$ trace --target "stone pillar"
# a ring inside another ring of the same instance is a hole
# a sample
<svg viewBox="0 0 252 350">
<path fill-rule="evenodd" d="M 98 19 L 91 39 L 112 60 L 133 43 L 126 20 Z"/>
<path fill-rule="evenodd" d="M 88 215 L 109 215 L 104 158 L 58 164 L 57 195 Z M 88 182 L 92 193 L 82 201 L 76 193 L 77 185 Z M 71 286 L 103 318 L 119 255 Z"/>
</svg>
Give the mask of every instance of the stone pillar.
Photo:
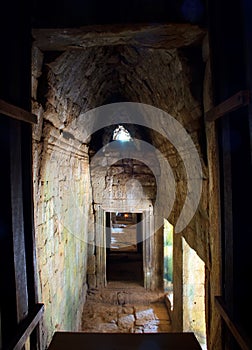
<svg viewBox="0 0 252 350">
<path fill-rule="evenodd" d="M 105 216 L 105 212 L 99 204 L 96 209 L 95 218 L 95 226 L 96 248 L 97 270 L 97 285 L 100 289 L 101 288 L 105 287 L 107 283 L 106 274 L 106 235 Z"/>
<path fill-rule="evenodd" d="M 174 233 L 173 236 L 173 304 L 172 319 L 173 331 L 180 332 L 183 330 L 183 283 L 182 279 L 183 273 L 182 258 L 183 260 L 182 251 L 182 235 L 178 233 Z"/>
<path fill-rule="evenodd" d="M 143 229 L 143 264 L 144 282 L 144 286 L 147 290 L 151 290 L 153 291 L 157 289 L 156 263 L 155 254 L 155 240 L 153 208 L 149 206 L 149 210 L 143 211 L 143 223 L 144 221 Z"/>
</svg>

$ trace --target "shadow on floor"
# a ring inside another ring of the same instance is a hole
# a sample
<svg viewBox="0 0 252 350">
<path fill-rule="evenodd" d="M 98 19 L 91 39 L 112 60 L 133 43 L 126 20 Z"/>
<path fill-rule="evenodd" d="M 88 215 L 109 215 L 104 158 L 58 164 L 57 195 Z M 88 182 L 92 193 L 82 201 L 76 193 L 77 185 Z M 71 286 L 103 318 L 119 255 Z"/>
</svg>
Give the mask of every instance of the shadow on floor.
<svg viewBox="0 0 252 350">
<path fill-rule="evenodd" d="M 124 281 L 135 282 L 143 287 L 144 280 L 143 282 L 143 263 L 142 254 L 137 253 L 133 252 L 122 252 L 118 253 L 113 253 L 107 254 L 107 282 L 114 281 Z"/>
</svg>

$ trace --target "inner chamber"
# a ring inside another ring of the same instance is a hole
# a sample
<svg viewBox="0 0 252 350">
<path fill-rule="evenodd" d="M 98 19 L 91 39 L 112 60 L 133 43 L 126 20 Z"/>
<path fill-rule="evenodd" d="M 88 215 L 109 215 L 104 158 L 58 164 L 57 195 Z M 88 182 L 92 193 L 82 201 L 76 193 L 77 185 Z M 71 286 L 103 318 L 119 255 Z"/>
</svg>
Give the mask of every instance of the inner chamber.
<svg viewBox="0 0 252 350">
<path fill-rule="evenodd" d="M 106 212 L 106 255 L 107 277 L 107 281 L 117 281 L 134 282 L 140 285 L 143 285 L 143 260 L 142 237 L 142 213 L 120 212 Z"/>
</svg>

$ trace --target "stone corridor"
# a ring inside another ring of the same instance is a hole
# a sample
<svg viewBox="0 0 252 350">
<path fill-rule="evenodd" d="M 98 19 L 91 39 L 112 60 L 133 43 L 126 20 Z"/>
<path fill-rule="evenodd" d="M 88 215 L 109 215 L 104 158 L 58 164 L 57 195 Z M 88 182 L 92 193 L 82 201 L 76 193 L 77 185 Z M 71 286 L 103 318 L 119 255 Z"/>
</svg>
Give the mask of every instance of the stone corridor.
<svg viewBox="0 0 252 350">
<path fill-rule="evenodd" d="M 208 108 L 210 74 L 209 70 L 208 39 L 202 30 L 193 26 L 182 27 L 175 25 L 169 26 L 160 26 L 162 45 L 136 47 L 128 42 L 122 45 L 121 36 L 145 37 L 153 28 L 142 26 L 132 34 L 131 29 L 122 29 L 117 33 L 106 32 L 107 41 L 84 49 L 72 50 L 67 46 L 56 54 L 41 47 L 42 42 L 48 41 L 51 35 L 60 35 L 61 40 L 66 34 L 35 31 L 32 62 L 33 100 L 32 112 L 38 116 L 38 124 L 33 131 L 33 163 L 36 251 L 39 282 L 39 299 L 46 305 L 42 328 L 42 348 L 46 348 L 56 330 L 95 332 L 143 332 L 190 331 L 205 337 L 205 321 L 207 316 L 215 334 L 218 322 L 214 317 L 210 321 L 208 312 L 214 307 L 215 285 L 210 282 L 217 280 L 219 265 L 212 257 L 219 250 L 213 248 L 217 232 L 218 223 L 215 191 L 215 140 L 212 134 L 205 140 L 204 113 Z M 173 235 L 171 249 L 174 263 L 169 268 L 172 273 L 174 304 L 172 311 L 172 328 L 163 295 L 148 294 L 145 290 L 160 291 L 164 286 L 164 266 L 168 268 L 168 262 L 164 258 L 164 220 L 168 220 L 175 227 L 184 214 L 190 222 L 181 235 Z M 191 269 L 190 253 L 186 260 L 183 239 L 205 264 L 206 278 L 199 279 Z M 123 126 L 133 140 L 125 144 L 113 139 L 114 131 Z M 188 195 L 195 184 L 195 178 L 200 184 L 196 201 Z M 135 217 L 130 226 L 119 214 L 123 213 Z M 179 37 L 172 41 L 172 46 L 163 47 L 164 40 Z M 206 297 L 204 287 L 198 296 L 198 285 L 204 286 L 208 283 Z M 192 272 L 192 281 L 197 280 L 197 285 L 187 278 L 187 271 Z M 199 298 L 210 309 L 200 308 Z M 199 309 L 204 328 L 197 321 Z M 211 159 L 209 173 L 207 155 Z M 195 94 L 195 86 L 199 87 L 199 93 Z M 197 79 L 192 83 L 195 71 Z M 210 227 L 214 234 L 210 239 Z M 188 173 L 187 169 L 192 169 L 193 173 Z"/>
<path fill-rule="evenodd" d="M 172 332 L 171 322 L 168 310 L 169 301 L 165 302 L 165 297 L 163 293 L 158 293 L 148 292 L 142 287 L 137 286 L 133 288 L 116 288 L 116 283 L 109 283 L 107 288 L 105 288 L 101 291 L 95 290 L 89 292 L 83 311 L 82 328 L 82 332 L 113 333 L 149 333 Z"/>
</svg>

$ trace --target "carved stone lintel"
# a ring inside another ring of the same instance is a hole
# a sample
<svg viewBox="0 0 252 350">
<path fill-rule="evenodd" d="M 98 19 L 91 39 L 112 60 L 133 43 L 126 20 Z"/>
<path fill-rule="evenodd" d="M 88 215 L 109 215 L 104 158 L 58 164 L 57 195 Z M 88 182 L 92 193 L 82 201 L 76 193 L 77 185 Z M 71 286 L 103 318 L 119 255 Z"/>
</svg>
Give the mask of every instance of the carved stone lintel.
<svg viewBox="0 0 252 350">
<path fill-rule="evenodd" d="M 100 46 L 129 45 L 146 47 L 160 49 L 173 49 L 190 45 L 203 39 L 206 31 L 198 26 L 186 23 L 180 24 L 171 23 L 154 25 L 145 24 L 123 25 L 105 25 L 89 26 L 78 28 L 39 28 L 33 29 L 32 34 L 35 40 L 34 45 L 38 47 L 43 51 L 64 51 L 70 49 L 84 49 L 88 47 Z"/>
</svg>

